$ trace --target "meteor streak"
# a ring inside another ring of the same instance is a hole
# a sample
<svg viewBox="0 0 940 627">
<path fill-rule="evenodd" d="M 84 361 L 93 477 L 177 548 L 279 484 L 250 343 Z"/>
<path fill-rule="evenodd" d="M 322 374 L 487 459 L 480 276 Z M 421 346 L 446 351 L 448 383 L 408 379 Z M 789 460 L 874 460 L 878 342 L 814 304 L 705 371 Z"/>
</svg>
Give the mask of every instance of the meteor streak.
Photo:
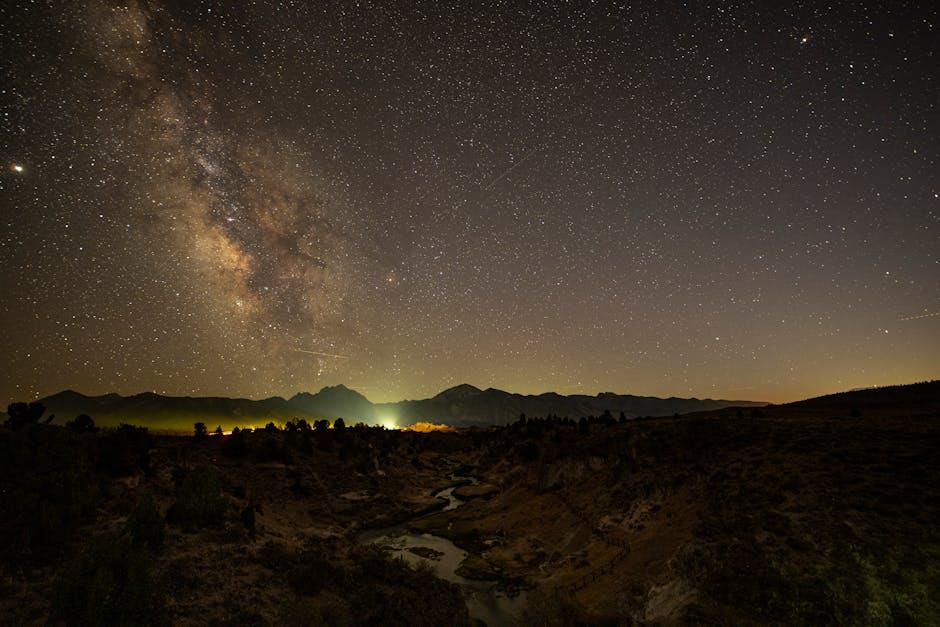
<svg viewBox="0 0 940 627">
<path fill-rule="evenodd" d="M 294 348 L 293 351 L 302 353 L 315 355 L 335 358 L 342 359 L 348 359 L 351 357 L 342 355 L 323 352 L 299 348 Z"/>
<path fill-rule="evenodd" d="M 925 314 L 905 317 L 899 318 L 899 321 L 906 321 L 925 318 L 934 317 L 940 316 L 940 312 L 935 312 L 931 313 Z"/>
<path fill-rule="evenodd" d="M 518 167 L 530 158 L 537 151 L 536 147 L 523 156 L 521 159 L 506 170 L 483 188 L 483 191 L 488 191 L 500 181 L 507 176 Z"/>
</svg>

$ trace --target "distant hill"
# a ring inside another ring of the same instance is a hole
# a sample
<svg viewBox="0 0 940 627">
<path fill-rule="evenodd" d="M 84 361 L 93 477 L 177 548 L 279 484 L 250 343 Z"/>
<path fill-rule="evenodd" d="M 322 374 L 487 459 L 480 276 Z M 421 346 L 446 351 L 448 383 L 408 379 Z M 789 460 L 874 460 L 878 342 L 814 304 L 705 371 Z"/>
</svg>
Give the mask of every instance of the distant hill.
<svg viewBox="0 0 940 627">
<path fill-rule="evenodd" d="M 143 393 L 125 397 L 114 393 L 101 396 L 87 396 L 71 390 L 67 390 L 39 400 L 47 407 L 47 414 L 54 414 L 58 423 L 69 420 L 80 414 L 89 414 L 98 425 L 113 426 L 123 422 L 145 425 L 154 429 L 178 430 L 191 428 L 194 422 L 204 422 L 212 428 L 217 425 L 262 424 L 272 421 L 281 422 L 296 416 L 297 410 L 286 399 L 276 397 L 260 400 L 218 397 L 184 397 L 166 396 L 153 393 Z"/>
<path fill-rule="evenodd" d="M 99 425 L 115 425 L 121 422 L 143 424 L 155 429 L 189 430 L 194 422 L 205 422 L 211 429 L 220 424 L 225 430 L 235 426 L 259 426 L 271 421 L 278 423 L 297 418 L 313 419 L 342 417 L 349 423 L 387 424 L 408 425 L 418 422 L 441 423 L 453 426 L 493 425 L 511 422 L 523 413 L 529 416 L 544 416 L 550 414 L 575 418 L 588 415 L 599 415 L 607 409 L 617 417 L 621 411 L 629 417 L 660 416 L 718 409 L 731 406 L 762 406 L 766 403 L 748 401 L 644 397 L 609 393 L 565 396 L 554 393 L 535 395 L 515 394 L 492 388 L 483 390 L 464 384 L 445 390 L 432 398 L 391 403 L 374 404 L 361 394 L 342 385 L 326 387 L 316 393 L 302 392 L 288 399 L 275 397 L 259 400 L 217 397 L 178 397 L 144 393 L 126 397 L 116 394 L 89 396 L 70 390 L 39 399 L 60 423 L 83 413 L 90 415 Z"/>
<path fill-rule="evenodd" d="M 369 423 L 375 422 L 375 406 L 363 395 L 342 385 L 325 387 L 315 394 L 305 392 L 294 395 L 288 402 L 295 412 L 300 410 L 305 416 L 331 418 L 343 417 L 348 420 L 352 418 Z"/>
<path fill-rule="evenodd" d="M 623 411 L 628 418 L 640 416 L 660 416 L 725 408 L 731 406 L 762 406 L 766 404 L 752 401 L 645 397 L 604 392 L 595 396 L 583 395 L 566 396 L 553 393 L 534 395 L 515 394 L 492 388 L 481 390 L 471 385 L 463 384 L 444 391 L 432 398 L 376 405 L 378 414 L 398 415 L 409 421 L 442 422 L 455 426 L 503 424 L 514 421 L 523 413 L 529 416 L 545 416 L 549 414 L 574 418 L 590 415 L 599 415 L 608 410 L 616 416 Z"/>
<path fill-rule="evenodd" d="M 940 410 L 940 380 L 935 380 L 904 385 L 897 385 L 857 389 L 793 402 L 781 406 L 793 413 L 813 414 L 817 413 L 846 414 L 863 409 L 869 412 L 885 413 L 889 415 L 906 415 L 919 412 Z"/>
</svg>

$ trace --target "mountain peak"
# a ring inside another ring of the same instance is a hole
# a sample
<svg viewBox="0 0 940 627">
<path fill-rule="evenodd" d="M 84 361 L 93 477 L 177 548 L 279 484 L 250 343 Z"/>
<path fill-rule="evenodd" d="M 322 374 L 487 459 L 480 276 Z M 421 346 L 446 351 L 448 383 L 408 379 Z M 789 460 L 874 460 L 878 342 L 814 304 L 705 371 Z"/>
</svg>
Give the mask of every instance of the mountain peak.
<svg viewBox="0 0 940 627">
<path fill-rule="evenodd" d="M 334 386 L 325 386 L 315 395 L 320 396 L 344 396 L 365 399 L 365 396 L 357 391 L 347 387 L 343 384 L 339 384 Z"/>
<path fill-rule="evenodd" d="M 472 385 L 464 383 L 447 389 L 441 392 L 434 397 L 436 399 L 442 399 L 451 400 L 462 399 L 482 393 L 482 390 Z"/>
<path fill-rule="evenodd" d="M 48 399 L 80 399 L 89 398 L 83 394 L 72 389 L 66 389 L 55 394 L 45 397 Z"/>
</svg>

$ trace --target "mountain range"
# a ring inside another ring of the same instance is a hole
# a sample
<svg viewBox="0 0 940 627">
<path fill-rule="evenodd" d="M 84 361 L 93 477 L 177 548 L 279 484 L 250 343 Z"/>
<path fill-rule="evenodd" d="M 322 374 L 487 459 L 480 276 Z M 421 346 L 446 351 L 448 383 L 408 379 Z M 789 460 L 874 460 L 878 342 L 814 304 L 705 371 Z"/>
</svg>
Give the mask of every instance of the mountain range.
<svg viewBox="0 0 940 627">
<path fill-rule="evenodd" d="M 360 393 L 343 385 L 325 387 L 316 393 L 301 392 L 290 398 L 272 397 L 260 400 L 219 397 L 187 397 L 167 396 L 149 392 L 128 396 L 113 394 L 90 396 L 69 390 L 39 399 L 59 423 L 81 414 L 88 414 L 100 425 L 114 425 L 123 422 L 145 425 L 158 430 L 188 430 L 194 422 L 205 422 L 209 427 L 258 426 L 271 421 L 277 423 L 293 419 L 344 418 L 349 425 L 358 422 L 402 426 L 420 422 L 436 422 L 460 427 L 503 424 L 514 421 L 522 413 L 531 416 L 555 415 L 574 418 L 587 415 L 600 415 L 607 409 L 617 417 L 621 411 L 628 417 L 670 415 L 730 407 L 753 407 L 767 404 L 753 401 L 646 397 L 605 392 L 597 395 L 562 395 L 552 392 L 536 395 L 515 394 L 492 388 L 482 390 L 466 383 L 447 389 L 431 398 L 390 403 L 373 403 Z"/>
</svg>

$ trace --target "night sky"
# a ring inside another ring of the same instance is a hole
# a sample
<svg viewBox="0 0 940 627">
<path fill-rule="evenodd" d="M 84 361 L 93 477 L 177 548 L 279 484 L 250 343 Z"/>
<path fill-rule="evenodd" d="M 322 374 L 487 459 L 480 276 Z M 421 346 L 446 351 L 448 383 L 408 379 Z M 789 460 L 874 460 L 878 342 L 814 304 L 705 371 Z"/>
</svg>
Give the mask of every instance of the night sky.
<svg viewBox="0 0 940 627">
<path fill-rule="evenodd" d="M 847 388 L 936 378 L 940 373 L 940 17 L 930 2 L 773 3 L 769 2 L 518 3 L 151 2 L 62 1 L 3 2 L 0 172 L 0 401 L 25 400 L 70 387 L 86 393 L 134 392 L 262 397 L 344 383 L 376 401 L 423 397 L 460 382 L 521 392 L 614 392 L 783 401 Z"/>
</svg>

